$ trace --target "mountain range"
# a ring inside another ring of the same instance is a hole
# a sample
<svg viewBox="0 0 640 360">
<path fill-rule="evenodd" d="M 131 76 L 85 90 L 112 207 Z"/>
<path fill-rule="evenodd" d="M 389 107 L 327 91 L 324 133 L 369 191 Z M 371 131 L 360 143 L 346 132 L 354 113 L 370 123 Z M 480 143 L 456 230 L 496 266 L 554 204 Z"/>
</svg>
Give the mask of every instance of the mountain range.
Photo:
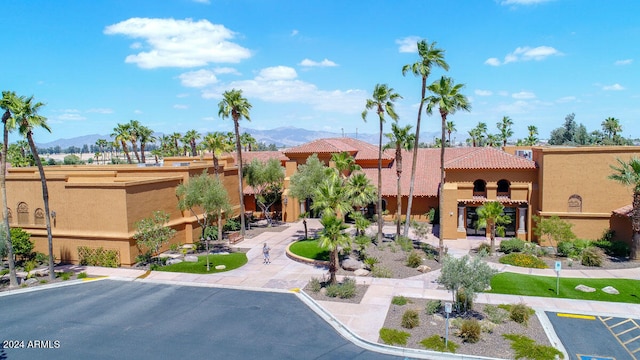
<svg viewBox="0 0 640 360">
<path fill-rule="evenodd" d="M 378 143 L 378 134 L 356 133 L 341 133 L 326 131 L 316 131 L 293 127 L 280 127 L 267 130 L 262 130 L 247 128 L 242 129 L 243 132 L 247 132 L 253 136 L 258 143 L 262 143 L 266 145 L 273 144 L 280 148 L 292 147 L 321 138 L 344 137 L 349 137 L 356 138 L 369 143 L 374 144 Z M 59 146 L 64 149 L 72 146 L 79 147 L 95 144 L 98 139 L 111 139 L 110 135 L 98 134 L 92 134 L 69 138 L 65 138 L 45 143 L 38 143 L 37 146 L 41 148 L 47 148 Z M 421 142 L 431 143 L 434 137 L 439 137 L 440 132 L 425 132 L 420 134 Z M 163 135 L 162 133 L 154 133 L 154 136 L 159 137 Z M 388 142 L 385 138 L 383 142 Z"/>
</svg>

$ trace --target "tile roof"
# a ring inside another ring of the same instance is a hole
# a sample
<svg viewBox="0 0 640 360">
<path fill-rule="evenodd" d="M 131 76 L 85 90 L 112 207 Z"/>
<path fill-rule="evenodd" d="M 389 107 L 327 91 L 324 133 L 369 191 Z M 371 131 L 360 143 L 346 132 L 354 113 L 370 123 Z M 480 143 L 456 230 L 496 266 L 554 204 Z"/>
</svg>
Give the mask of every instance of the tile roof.
<svg viewBox="0 0 640 360">
<path fill-rule="evenodd" d="M 627 217 L 631 217 L 633 210 L 633 206 L 634 205 L 630 204 L 614 210 L 613 209 L 612 213 L 619 216 Z"/>
<path fill-rule="evenodd" d="M 509 154 L 499 149 L 488 147 L 470 147 L 468 148 L 455 148 L 447 149 L 453 156 L 445 160 L 445 169 L 535 169 L 536 165 L 534 161 L 517 156 Z"/>
<path fill-rule="evenodd" d="M 357 139 L 346 137 L 340 138 L 328 138 L 315 140 L 295 147 L 284 150 L 284 154 L 311 154 L 315 153 L 320 154 L 330 154 L 344 152 L 348 152 L 354 155 L 355 160 L 371 160 L 378 159 L 378 146 Z M 393 156 L 383 152 L 383 158 L 391 160 Z"/>
</svg>

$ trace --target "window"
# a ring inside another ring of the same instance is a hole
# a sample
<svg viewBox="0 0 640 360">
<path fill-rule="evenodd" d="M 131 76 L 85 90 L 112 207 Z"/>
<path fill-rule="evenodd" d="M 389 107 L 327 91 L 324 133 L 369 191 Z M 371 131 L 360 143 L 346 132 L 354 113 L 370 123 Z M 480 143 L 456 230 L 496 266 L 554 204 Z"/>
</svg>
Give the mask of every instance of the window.
<svg viewBox="0 0 640 360">
<path fill-rule="evenodd" d="M 508 180 L 504 179 L 497 181 L 497 195 L 500 196 L 509 196 L 510 194 L 510 184 Z"/>
<path fill-rule="evenodd" d="M 29 224 L 29 219 L 28 206 L 26 203 L 22 202 L 20 203 L 19 203 L 17 208 L 18 216 L 18 224 L 21 225 L 25 224 Z"/>
<path fill-rule="evenodd" d="M 474 182 L 473 196 L 486 196 L 486 182 L 483 180 L 479 179 L 475 181 Z"/>
<path fill-rule="evenodd" d="M 568 202 L 568 212 L 582 212 L 582 197 L 576 194 L 574 194 L 569 197 Z"/>
</svg>

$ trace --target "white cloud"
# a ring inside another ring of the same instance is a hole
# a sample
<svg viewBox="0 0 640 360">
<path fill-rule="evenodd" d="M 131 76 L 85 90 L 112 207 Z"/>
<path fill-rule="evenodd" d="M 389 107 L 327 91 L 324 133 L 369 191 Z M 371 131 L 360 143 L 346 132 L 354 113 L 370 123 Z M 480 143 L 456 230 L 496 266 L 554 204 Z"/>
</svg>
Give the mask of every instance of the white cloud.
<svg viewBox="0 0 640 360">
<path fill-rule="evenodd" d="M 126 63 L 133 63 L 142 68 L 175 67 L 188 67 L 205 66 L 210 63 L 236 63 L 251 56 L 250 50 L 228 40 L 235 38 L 235 33 L 222 25 L 213 24 L 206 20 L 194 21 L 190 19 L 181 20 L 150 18 L 130 18 L 130 19 L 108 26 L 103 30 L 106 35 L 122 35 L 136 39 L 143 39 L 149 49 L 134 55 L 128 55 L 125 60 Z"/>
<path fill-rule="evenodd" d="M 555 48 L 547 46 L 541 46 L 533 48 L 524 46 L 526 47 L 517 47 L 512 53 L 507 54 L 502 62 L 497 58 L 493 57 L 486 60 L 485 64 L 493 66 L 498 66 L 514 62 L 527 61 L 535 60 L 536 61 L 540 61 L 552 56 L 564 55 Z"/>
<path fill-rule="evenodd" d="M 602 87 L 603 90 L 608 91 L 618 91 L 625 90 L 625 88 L 619 84 L 617 82 L 616 84 L 610 85 L 606 85 Z"/>
<path fill-rule="evenodd" d="M 522 100 L 527 99 L 532 99 L 536 98 L 535 94 L 531 92 L 524 91 L 520 91 L 522 92 L 515 93 L 511 95 L 514 99 L 518 99 Z"/>
<path fill-rule="evenodd" d="M 334 67 L 338 65 L 334 62 L 325 58 L 325 59 L 319 62 L 314 61 L 307 58 L 306 58 L 299 63 L 300 66 L 311 67 Z"/>
<path fill-rule="evenodd" d="M 202 97 L 218 99 L 224 91 L 234 88 L 243 90 L 243 96 L 273 103 L 298 103 L 310 105 L 314 110 L 327 111 L 351 114 L 359 114 L 368 95 L 365 91 L 356 89 L 342 90 L 320 90 L 313 84 L 298 79 L 295 69 L 283 65 L 262 69 L 254 79 L 235 81 L 222 85 L 211 87 L 203 91 Z"/>
<path fill-rule="evenodd" d="M 630 65 L 633 61 L 633 59 L 623 59 L 625 60 L 621 60 L 615 61 L 614 65 L 620 66 L 623 65 Z"/>
<path fill-rule="evenodd" d="M 112 114 L 114 112 L 113 109 L 107 108 L 91 108 L 93 109 L 88 109 L 87 112 L 90 113 L 108 114 Z"/>
<path fill-rule="evenodd" d="M 202 69 L 200 70 L 183 73 L 179 75 L 179 79 L 181 80 L 181 84 L 186 87 L 191 87 L 200 88 L 209 85 L 217 83 L 218 79 L 212 71 Z"/>
<path fill-rule="evenodd" d="M 83 121 L 87 118 L 83 116 L 78 113 L 74 112 L 65 112 L 61 114 L 54 117 L 58 120 L 65 121 Z"/>
<path fill-rule="evenodd" d="M 414 36 L 409 36 L 402 39 L 395 40 L 395 43 L 399 45 L 399 52 L 402 53 L 416 53 L 417 51 L 417 42 L 420 41 L 420 37 Z"/>
<path fill-rule="evenodd" d="M 142 43 L 139 42 L 135 42 L 130 45 L 131 50 L 132 49 L 139 49 L 143 47 Z"/>
<path fill-rule="evenodd" d="M 214 68 L 213 71 L 216 74 L 226 74 L 241 75 L 235 68 L 227 67 L 216 67 L 218 68 Z"/>
<path fill-rule="evenodd" d="M 489 90 L 484 90 L 478 89 L 474 91 L 475 94 L 479 96 L 490 96 L 494 93 L 493 92 Z"/>
<path fill-rule="evenodd" d="M 173 105 L 174 110 L 175 109 L 184 110 L 189 108 L 189 106 L 188 105 L 180 104 L 177 104 Z"/>
<path fill-rule="evenodd" d="M 298 35 L 299 33 L 300 32 L 296 29 L 294 29 L 293 31 L 292 29 L 291 35 L 292 37 Z"/>
<path fill-rule="evenodd" d="M 143 111 L 139 110 L 134 110 L 134 114 L 143 114 Z"/>
<path fill-rule="evenodd" d="M 500 3 L 502 5 L 529 5 L 542 3 L 550 1 L 551 0 L 501 0 Z"/>
<path fill-rule="evenodd" d="M 560 98 L 555 101 L 558 103 L 565 103 L 577 101 L 577 98 L 574 96 L 567 96 Z"/>
<path fill-rule="evenodd" d="M 192 0 L 197 3 L 210 4 L 210 0 Z"/>
</svg>

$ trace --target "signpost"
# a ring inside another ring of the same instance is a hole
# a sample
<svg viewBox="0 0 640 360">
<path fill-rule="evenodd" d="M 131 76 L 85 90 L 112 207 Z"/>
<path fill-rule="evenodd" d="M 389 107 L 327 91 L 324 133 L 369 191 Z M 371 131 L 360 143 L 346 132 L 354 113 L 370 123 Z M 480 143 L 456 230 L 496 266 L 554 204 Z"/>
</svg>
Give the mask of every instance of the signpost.
<svg viewBox="0 0 640 360">
<path fill-rule="evenodd" d="M 445 302 L 446 323 L 446 329 L 445 344 L 445 348 L 448 348 L 448 343 L 449 325 L 449 315 L 452 311 L 452 303 L 448 302 Z"/>
<path fill-rule="evenodd" d="M 559 276 L 561 269 L 561 261 L 556 261 L 555 264 L 555 270 L 557 274 L 557 281 L 556 290 L 556 294 L 559 295 Z"/>
</svg>

